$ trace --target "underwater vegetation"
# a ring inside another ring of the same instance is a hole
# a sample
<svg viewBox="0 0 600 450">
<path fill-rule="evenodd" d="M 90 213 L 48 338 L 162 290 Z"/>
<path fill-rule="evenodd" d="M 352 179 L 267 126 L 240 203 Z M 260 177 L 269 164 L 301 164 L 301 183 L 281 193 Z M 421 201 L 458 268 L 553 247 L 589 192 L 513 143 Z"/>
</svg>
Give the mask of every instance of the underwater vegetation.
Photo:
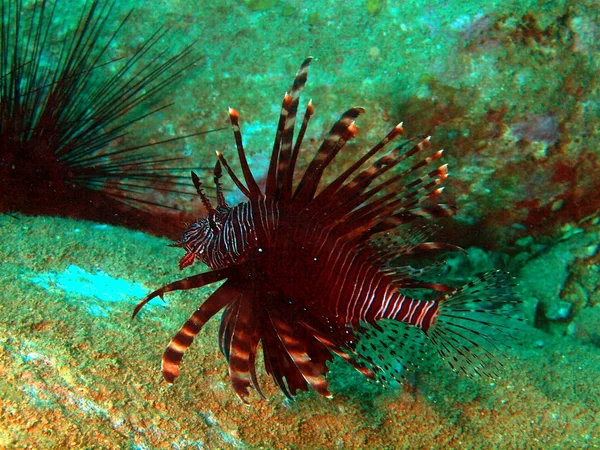
<svg viewBox="0 0 600 450">
<path fill-rule="evenodd" d="M 239 113 L 230 107 L 229 114 L 243 177 L 238 178 L 220 151 L 214 171 L 217 202 L 215 207 L 204 193 L 198 176 L 192 172 L 192 181 L 209 215 L 194 222 L 174 245 L 187 251 L 178 264 L 181 270 L 199 260 L 213 270 L 170 283 L 146 296 L 134 310 L 133 317 L 149 301 L 168 292 L 198 288 L 225 280 L 191 316 L 168 345 L 162 360 L 162 374 L 168 383 L 175 381 L 185 352 L 209 319 L 223 309 L 218 344 L 228 363 L 232 387 L 243 403 L 248 401 L 250 386 L 262 396 L 255 369 L 257 351 L 261 344 L 266 370 L 288 398 L 310 388 L 330 398 L 326 376 L 333 356 L 338 355 L 366 377 L 387 383 L 388 377 L 403 380 L 407 370 L 414 370 L 430 344 L 455 371 L 470 375 L 495 376 L 502 351 L 511 344 L 519 323 L 516 315 L 520 301 L 511 291 L 509 274 L 497 270 L 483 274 L 478 279 L 458 288 L 432 280 L 439 265 L 414 268 L 402 259 L 417 259 L 436 250 L 461 250 L 453 245 L 430 241 L 432 233 L 427 221 L 455 214 L 456 208 L 436 201 L 448 174 L 447 164 L 436 166 L 444 151 L 430 149 L 430 137 L 405 139 L 382 155 L 382 151 L 404 131 L 401 123 L 326 186 L 318 188 L 324 173 L 359 131 L 354 121 L 365 111 L 358 106 L 347 110 L 333 126 L 304 171 L 295 169 L 303 150 L 302 141 L 315 107 L 309 101 L 301 126 L 294 142 L 296 117 L 311 58 L 303 62 L 288 93 L 284 97 L 264 189 L 256 181 L 246 159 L 239 122 Z M 247 200 L 233 207 L 226 203 L 220 181 L 223 168 Z M 406 290 L 428 296 L 422 299 L 408 295 Z"/>
<path fill-rule="evenodd" d="M 98 221 L 166 235 L 187 216 L 181 210 L 181 198 L 191 193 L 180 176 L 181 170 L 189 170 L 182 157 L 162 156 L 154 151 L 160 145 L 178 138 L 149 142 L 137 142 L 127 136 L 131 127 L 152 115 L 157 115 L 170 105 L 158 103 L 167 88 L 176 83 L 197 60 L 191 44 L 175 54 L 164 43 L 169 31 L 162 26 L 140 41 L 131 54 L 115 53 L 114 46 L 124 28 L 128 26 L 131 11 L 121 18 L 114 30 L 110 24 L 114 16 L 115 2 L 93 0 L 82 7 L 78 21 L 73 24 L 56 23 L 57 7 L 68 7 L 68 2 L 51 1 L 27 2 L 20 0 L 3 0 L 0 51 L 0 212 L 59 216 Z"/>
</svg>

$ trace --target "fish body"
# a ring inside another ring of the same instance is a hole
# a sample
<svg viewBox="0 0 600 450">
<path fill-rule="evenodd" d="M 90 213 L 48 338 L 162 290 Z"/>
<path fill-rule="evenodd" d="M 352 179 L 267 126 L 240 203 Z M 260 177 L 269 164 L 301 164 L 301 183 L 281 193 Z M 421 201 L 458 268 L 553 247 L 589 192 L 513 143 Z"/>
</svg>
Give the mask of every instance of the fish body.
<svg viewBox="0 0 600 450">
<path fill-rule="evenodd" d="M 349 167 L 322 188 L 323 173 L 358 131 L 355 121 L 364 111 L 361 107 L 351 108 L 339 118 L 305 170 L 296 167 L 304 133 L 314 109 L 309 101 L 297 138 L 293 140 L 300 92 L 306 83 L 310 57 L 301 65 L 291 89 L 284 98 L 265 187 L 259 187 L 247 162 L 237 112 L 230 108 L 229 113 L 243 176 L 239 179 L 220 152 L 215 166 L 216 208 L 208 199 L 196 174 L 191 176 L 208 214 L 191 225 L 174 245 L 187 251 L 179 263 L 182 269 L 200 260 L 212 270 L 171 283 L 151 293 L 135 309 L 134 316 L 146 302 L 169 291 L 191 289 L 222 280 L 226 280 L 192 315 L 170 343 L 163 357 L 162 372 L 169 383 L 177 377 L 183 355 L 206 321 L 223 309 L 219 334 L 220 349 L 227 359 L 233 390 L 246 403 L 251 386 L 261 395 L 254 364 L 261 345 L 266 369 L 288 398 L 311 387 L 324 396 L 330 397 L 326 377 L 329 362 L 336 354 L 369 378 L 385 380 L 386 374 L 402 379 L 404 370 L 415 368 L 427 345 L 432 345 L 453 368 L 468 374 L 492 374 L 495 370 L 495 357 L 510 334 L 513 307 L 518 303 L 507 287 L 508 274 L 491 272 L 460 288 L 421 279 L 428 270 L 399 265 L 395 261 L 437 250 L 461 250 L 450 244 L 427 241 L 429 234 L 421 228 L 406 228 L 457 212 L 455 207 L 436 202 L 448 173 L 447 165 L 438 163 L 444 152 L 430 150 L 430 138 L 405 140 L 391 149 L 389 144 L 404 132 L 400 123 L 379 142 L 363 154 Z M 226 204 L 220 181 L 223 167 L 247 200 L 233 207 Z M 414 298 L 402 292 L 406 289 L 429 292 L 428 299 Z"/>
</svg>

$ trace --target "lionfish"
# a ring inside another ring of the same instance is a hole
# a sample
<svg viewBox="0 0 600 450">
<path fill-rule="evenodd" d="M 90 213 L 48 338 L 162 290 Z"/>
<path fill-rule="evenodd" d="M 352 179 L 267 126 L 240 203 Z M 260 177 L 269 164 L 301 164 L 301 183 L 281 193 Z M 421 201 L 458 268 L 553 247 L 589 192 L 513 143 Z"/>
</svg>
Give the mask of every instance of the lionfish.
<svg viewBox="0 0 600 450">
<path fill-rule="evenodd" d="M 314 109 L 309 100 L 298 135 L 293 141 L 300 94 L 306 82 L 311 57 L 302 63 L 290 90 L 284 97 L 264 188 L 260 187 L 251 171 L 244 151 L 237 110 L 228 109 L 244 181 L 238 178 L 220 151 L 215 165 L 216 207 L 207 199 L 198 176 L 192 172 L 192 181 L 209 215 L 194 222 L 173 245 L 187 251 L 178 264 L 181 270 L 199 260 L 212 270 L 170 283 L 149 294 L 135 307 L 133 318 L 148 301 L 171 291 L 192 289 L 225 280 L 198 308 L 170 342 L 162 359 L 162 374 L 169 384 L 176 379 L 184 353 L 207 321 L 223 309 L 218 344 L 227 361 L 233 390 L 247 404 L 250 386 L 264 399 L 257 380 L 256 359 L 260 343 L 266 370 L 288 399 L 310 387 L 328 398 L 327 364 L 336 354 L 368 378 L 383 381 L 388 374 L 401 381 L 406 371 L 416 368 L 429 342 L 454 370 L 471 375 L 494 375 L 499 364 L 497 356 L 511 336 L 513 308 L 519 301 L 511 297 L 509 275 L 499 271 L 488 273 L 460 288 L 421 279 L 429 270 L 394 264 L 399 259 L 440 249 L 457 250 L 453 245 L 427 241 L 429 234 L 423 227 L 402 232 L 398 226 L 453 215 L 457 208 L 435 202 L 448 175 L 447 164 L 428 168 L 442 157 L 442 150 L 429 152 L 430 138 L 406 140 L 383 156 L 376 157 L 390 142 L 403 133 L 402 122 L 327 185 L 319 189 L 321 178 L 336 156 L 359 131 L 354 121 L 365 111 L 359 107 L 350 108 L 338 119 L 302 174 L 296 168 L 303 138 Z M 221 183 L 222 167 L 247 200 L 233 207 L 226 204 Z M 428 292 L 428 300 L 419 300 L 406 294 L 406 290 Z M 404 170 L 390 171 L 411 158 Z"/>
</svg>

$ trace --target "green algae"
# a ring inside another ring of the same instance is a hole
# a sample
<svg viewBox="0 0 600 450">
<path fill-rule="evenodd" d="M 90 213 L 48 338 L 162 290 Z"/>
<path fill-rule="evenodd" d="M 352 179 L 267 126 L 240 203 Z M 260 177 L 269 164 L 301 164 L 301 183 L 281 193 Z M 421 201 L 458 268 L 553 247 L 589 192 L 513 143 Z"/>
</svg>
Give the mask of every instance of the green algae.
<svg viewBox="0 0 600 450">
<path fill-rule="evenodd" d="M 316 12 L 312 12 L 309 16 L 308 23 L 313 26 L 318 24 L 320 20 L 320 16 L 318 12 L 314 11 Z"/>
<path fill-rule="evenodd" d="M 243 0 L 250 10 L 255 11 L 265 11 L 272 8 L 278 4 L 278 0 Z"/>
<path fill-rule="evenodd" d="M 367 0 L 366 5 L 367 13 L 371 15 L 375 15 L 379 13 L 383 7 L 384 5 L 384 1 L 382 0 Z"/>
<path fill-rule="evenodd" d="M 287 4 L 283 6 L 282 11 L 282 16 L 287 17 L 291 17 L 295 15 L 297 11 L 293 6 Z"/>
</svg>

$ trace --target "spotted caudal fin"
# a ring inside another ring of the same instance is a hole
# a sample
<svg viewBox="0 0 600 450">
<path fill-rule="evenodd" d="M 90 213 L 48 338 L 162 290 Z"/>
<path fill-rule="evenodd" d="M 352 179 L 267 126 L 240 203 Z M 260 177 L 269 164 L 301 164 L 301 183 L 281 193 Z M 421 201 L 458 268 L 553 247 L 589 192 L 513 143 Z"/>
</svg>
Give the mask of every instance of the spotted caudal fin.
<svg viewBox="0 0 600 450">
<path fill-rule="evenodd" d="M 389 307 L 375 324 L 362 323 L 356 350 L 360 360 L 374 372 L 377 379 L 385 384 L 392 378 L 403 382 L 407 373 L 418 368 L 425 355 L 433 349 L 456 371 L 471 376 L 498 377 L 507 349 L 516 343 L 522 328 L 519 316 L 520 301 L 512 292 L 513 283 L 507 273 L 500 271 L 483 274 L 478 280 L 457 289 L 442 284 L 426 283 L 401 278 L 399 288 L 426 288 L 446 294 L 438 301 L 419 301 L 400 295 L 390 301 Z"/>
<path fill-rule="evenodd" d="M 485 376 L 494 377 L 498 376 L 506 350 L 516 343 L 521 330 L 522 319 L 519 317 L 521 301 L 513 292 L 514 283 L 507 272 L 493 271 L 485 274 L 452 293 L 448 294 L 440 301 L 437 316 L 427 332 L 428 337 L 441 357 L 456 371 L 471 376 Z"/>
</svg>

